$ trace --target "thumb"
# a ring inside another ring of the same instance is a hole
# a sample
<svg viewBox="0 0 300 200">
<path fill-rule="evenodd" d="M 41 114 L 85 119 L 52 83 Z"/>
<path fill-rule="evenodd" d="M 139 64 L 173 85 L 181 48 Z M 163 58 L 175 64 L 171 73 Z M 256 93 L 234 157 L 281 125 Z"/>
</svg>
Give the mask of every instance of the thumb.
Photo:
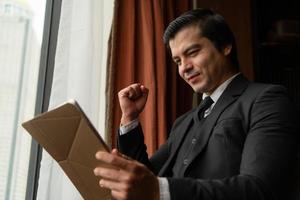
<svg viewBox="0 0 300 200">
<path fill-rule="evenodd" d="M 143 85 L 141 85 L 141 88 L 140 86 L 143 96 L 143 97 L 147 98 L 149 91 L 150 90 Z"/>
<path fill-rule="evenodd" d="M 114 155 L 119 156 L 127 160 L 133 160 L 131 158 L 121 153 L 116 149 L 115 148 L 110 152 Z"/>
</svg>

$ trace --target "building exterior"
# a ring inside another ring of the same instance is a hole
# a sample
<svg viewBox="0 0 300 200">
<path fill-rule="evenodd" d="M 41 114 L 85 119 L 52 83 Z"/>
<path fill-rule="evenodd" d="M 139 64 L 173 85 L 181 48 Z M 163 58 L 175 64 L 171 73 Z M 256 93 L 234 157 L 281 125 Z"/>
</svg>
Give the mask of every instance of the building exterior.
<svg viewBox="0 0 300 200">
<path fill-rule="evenodd" d="M 17 199 L 24 200 L 25 199 L 29 161 L 30 154 L 31 138 L 24 130 L 21 126 L 22 121 L 31 118 L 34 114 L 39 64 L 41 44 L 38 41 L 32 26 L 32 20 L 34 16 L 28 4 L 25 0 L 0 0 L 0 130 L 0 199 L 4 199 L 8 200 L 12 199 L 17 200 Z"/>
</svg>

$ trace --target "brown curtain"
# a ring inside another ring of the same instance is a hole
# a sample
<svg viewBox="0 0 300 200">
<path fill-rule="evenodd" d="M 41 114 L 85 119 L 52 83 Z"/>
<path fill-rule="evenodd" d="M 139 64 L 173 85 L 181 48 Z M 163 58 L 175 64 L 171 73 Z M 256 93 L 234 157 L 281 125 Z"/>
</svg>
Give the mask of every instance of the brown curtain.
<svg viewBox="0 0 300 200">
<path fill-rule="evenodd" d="M 182 12 L 191 8 L 192 1 L 156 0 L 115 0 L 115 10 L 112 29 L 109 46 L 110 46 L 108 62 L 107 93 L 107 131 L 108 140 L 114 148 L 115 146 L 117 129 L 119 128 L 121 113 L 117 96 L 118 91 L 130 84 L 138 82 L 143 84 L 150 90 L 147 103 L 145 108 L 139 119 L 142 125 L 144 132 L 145 140 L 150 156 L 166 139 L 171 125 L 175 118 L 191 107 L 192 97 L 192 90 L 187 88 L 182 81 L 179 80 L 177 69 L 171 62 L 170 57 L 167 52 L 162 40 L 163 33 L 166 26 L 169 22 Z"/>
</svg>

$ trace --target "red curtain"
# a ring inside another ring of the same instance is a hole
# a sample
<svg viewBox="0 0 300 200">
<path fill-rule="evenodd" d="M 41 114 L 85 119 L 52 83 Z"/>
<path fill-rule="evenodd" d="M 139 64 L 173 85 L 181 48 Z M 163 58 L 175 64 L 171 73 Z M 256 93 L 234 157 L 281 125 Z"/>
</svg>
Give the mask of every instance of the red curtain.
<svg viewBox="0 0 300 200">
<path fill-rule="evenodd" d="M 113 147 L 115 146 L 117 129 L 119 128 L 121 113 L 117 96 L 118 91 L 131 84 L 138 82 L 144 84 L 149 90 L 148 100 L 144 110 L 139 119 L 144 130 L 145 142 L 148 148 L 148 153 L 151 155 L 159 146 L 165 142 L 172 123 L 176 117 L 191 107 L 192 99 L 192 90 L 179 79 L 176 66 L 171 61 L 162 40 L 163 33 L 168 23 L 183 12 L 191 8 L 193 1 L 155 0 L 115 0 L 115 11 L 111 36 L 110 41 L 110 53 L 108 63 L 108 83 L 107 90 L 108 96 L 107 101 L 108 103 L 107 134 L 111 136 L 111 143 Z"/>
</svg>

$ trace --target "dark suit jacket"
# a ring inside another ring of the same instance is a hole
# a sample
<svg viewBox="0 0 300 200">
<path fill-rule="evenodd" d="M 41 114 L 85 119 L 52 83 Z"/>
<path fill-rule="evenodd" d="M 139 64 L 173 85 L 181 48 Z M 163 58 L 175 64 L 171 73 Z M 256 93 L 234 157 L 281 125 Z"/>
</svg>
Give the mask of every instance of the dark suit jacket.
<svg viewBox="0 0 300 200">
<path fill-rule="evenodd" d="M 167 142 L 159 148 L 157 152 L 148 160 L 141 126 L 118 138 L 118 146 L 121 152 L 143 163 L 159 176 L 168 177 L 171 199 L 197 199 L 201 200 L 222 199 L 232 200 L 237 199 L 248 199 L 252 200 L 267 199 L 280 199 L 285 190 L 287 183 L 287 176 L 295 156 L 296 134 L 292 108 L 285 89 L 281 86 L 253 83 L 246 80 L 242 75 L 238 75 L 228 86 L 221 96 L 199 130 L 200 138 L 197 142 L 196 147 L 191 153 L 192 159 L 181 172 L 184 178 L 172 178 L 172 171 L 178 150 L 181 146 L 184 136 L 190 134 L 188 130 L 192 123 L 195 109 L 178 118 L 174 124 Z"/>
</svg>

